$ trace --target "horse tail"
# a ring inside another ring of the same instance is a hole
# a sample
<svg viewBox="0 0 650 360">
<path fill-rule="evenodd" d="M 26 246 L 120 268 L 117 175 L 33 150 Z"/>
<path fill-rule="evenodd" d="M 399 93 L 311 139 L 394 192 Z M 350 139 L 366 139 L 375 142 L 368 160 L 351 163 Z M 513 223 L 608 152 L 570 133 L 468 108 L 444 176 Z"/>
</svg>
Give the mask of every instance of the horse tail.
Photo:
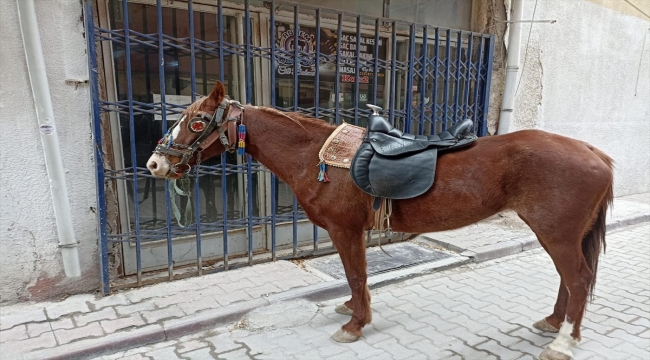
<svg viewBox="0 0 650 360">
<path fill-rule="evenodd" d="M 601 248 L 604 254 L 606 247 L 606 243 L 605 239 L 606 231 L 606 218 L 608 208 L 612 205 L 613 199 L 613 160 L 603 152 L 595 148 L 590 146 L 590 149 L 606 164 L 610 174 L 606 191 L 600 203 L 597 217 L 592 226 L 587 232 L 583 238 L 582 245 L 582 251 L 588 265 L 593 275 L 588 294 L 589 300 L 593 301 L 594 292 L 596 280 L 596 276 Z"/>
</svg>

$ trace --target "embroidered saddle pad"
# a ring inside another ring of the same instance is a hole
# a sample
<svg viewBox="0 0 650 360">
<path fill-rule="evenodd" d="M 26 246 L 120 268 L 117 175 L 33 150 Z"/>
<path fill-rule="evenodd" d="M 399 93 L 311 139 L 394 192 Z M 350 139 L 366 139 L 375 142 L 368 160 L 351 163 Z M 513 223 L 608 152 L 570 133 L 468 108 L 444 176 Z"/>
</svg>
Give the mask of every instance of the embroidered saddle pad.
<svg viewBox="0 0 650 360">
<path fill-rule="evenodd" d="M 367 129 L 345 123 L 341 123 L 328 138 L 319 152 L 319 158 L 320 162 L 332 166 L 342 168 L 350 168 L 354 156 L 363 141 Z"/>
</svg>

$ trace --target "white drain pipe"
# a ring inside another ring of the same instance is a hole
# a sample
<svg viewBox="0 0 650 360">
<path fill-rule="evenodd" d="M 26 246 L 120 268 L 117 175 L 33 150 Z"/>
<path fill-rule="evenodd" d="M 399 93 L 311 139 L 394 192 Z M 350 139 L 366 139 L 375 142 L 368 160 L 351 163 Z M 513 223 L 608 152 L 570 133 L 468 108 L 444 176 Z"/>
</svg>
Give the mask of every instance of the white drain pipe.
<svg viewBox="0 0 650 360">
<path fill-rule="evenodd" d="M 33 0 L 17 0 L 18 11 L 29 76 L 35 104 L 39 129 L 51 191 L 56 222 L 65 273 L 67 277 L 79 277 L 81 272 L 77 247 L 71 216 L 71 208 L 69 202 L 64 171 L 55 123 L 46 70 L 44 61 L 35 9 Z"/>
<path fill-rule="evenodd" d="M 517 78 L 519 71 L 520 56 L 522 19 L 523 13 L 523 6 L 524 0 L 512 0 L 512 16 L 509 22 L 510 24 L 509 29 L 507 53 L 507 61 L 505 83 L 499 120 L 497 134 L 504 134 L 511 131 L 515 100 L 515 95 Z"/>
</svg>

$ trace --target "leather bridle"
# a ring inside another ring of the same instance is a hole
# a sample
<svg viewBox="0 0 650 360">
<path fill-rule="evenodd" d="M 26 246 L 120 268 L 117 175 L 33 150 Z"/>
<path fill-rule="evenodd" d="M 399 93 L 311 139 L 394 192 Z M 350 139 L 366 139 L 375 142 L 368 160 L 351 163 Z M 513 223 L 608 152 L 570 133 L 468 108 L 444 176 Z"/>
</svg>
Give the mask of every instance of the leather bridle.
<svg viewBox="0 0 650 360">
<path fill-rule="evenodd" d="M 154 154 L 158 154 L 163 156 L 169 164 L 169 173 L 176 175 L 180 175 L 184 172 L 190 169 L 189 161 L 196 152 L 197 154 L 196 166 L 200 164 L 202 151 L 214 143 L 218 138 L 223 145 L 226 151 L 232 152 L 236 149 L 237 133 L 237 125 L 242 121 L 244 109 L 242 104 L 234 100 L 224 99 L 213 114 L 201 111 L 187 123 L 187 129 L 192 132 L 201 134 L 191 145 L 175 144 L 172 134 L 175 127 L 179 126 L 183 121 L 179 121 L 170 128 L 166 134 L 159 142 L 154 151 Z M 175 164 L 171 164 L 167 155 L 178 157 L 182 160 Z M 224 119 L 224 112 L 227 113 Z"/>
</svg>

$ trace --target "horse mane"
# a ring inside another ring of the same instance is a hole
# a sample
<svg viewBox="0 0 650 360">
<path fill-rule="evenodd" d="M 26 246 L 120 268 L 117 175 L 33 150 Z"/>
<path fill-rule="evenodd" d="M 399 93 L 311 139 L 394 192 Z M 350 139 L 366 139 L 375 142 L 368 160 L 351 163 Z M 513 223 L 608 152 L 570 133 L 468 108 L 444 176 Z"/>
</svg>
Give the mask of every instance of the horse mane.
<svg viewBox="0 0 650 360">
<path fill-rule="evenodd" d="M 278 115 L 286 118 L 297 124 L 306 131 L 307 130 L 302 123 L 305 122 L 311 125 L 321 126 L 330 128 L 329 127 L 333 126 L 327 122 L 310 116 L 299 112 L 284 112 L 280 110 L 270 107 L 260 106 L 256 108 L 270 114 Z"/>
<path fill-rule="evenodd" d="M 309 132 L 302 123 L 304 122 L 308 123 L 311 125 L 319 126 L 328 128 L 332 126 L 326 121 L 298 112 L 284 112 L 275 108 L 263 106 L 255 106 L 255 108 L 264 112 L 271 114 L 280 116 L 286 118 L 290 120 L 299 126 L 307 132 Z M 200 109 L 203 103 L 208 97 L 201 97 L 191 104 L 184 111 L 188 113 L 198 112 Z"/>
</svg>

